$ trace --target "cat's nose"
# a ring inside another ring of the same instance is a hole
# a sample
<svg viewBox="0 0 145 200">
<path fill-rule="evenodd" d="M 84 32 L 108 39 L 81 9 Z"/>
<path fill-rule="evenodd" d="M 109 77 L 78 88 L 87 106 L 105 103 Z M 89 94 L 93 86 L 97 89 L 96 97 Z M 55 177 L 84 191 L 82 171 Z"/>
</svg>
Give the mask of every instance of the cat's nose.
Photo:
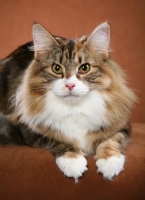
<svg viewBox="0 0 145 200">
<path fill-rule="evenodd" d="M 73 90 L 74 86 L 75 88 L 75 84 L 73 83 L 68 83 L 70 84 L 66 84 L 65 87 L 67 87 L 70 91 Z"/>
</svg>

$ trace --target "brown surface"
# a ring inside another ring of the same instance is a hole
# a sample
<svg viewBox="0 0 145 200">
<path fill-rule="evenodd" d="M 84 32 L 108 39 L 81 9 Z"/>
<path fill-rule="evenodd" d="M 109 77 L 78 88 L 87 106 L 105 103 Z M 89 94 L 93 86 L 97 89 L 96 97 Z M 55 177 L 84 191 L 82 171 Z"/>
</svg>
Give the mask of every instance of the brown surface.
<svg viewBox="0 0 145 200">
<path fill-rule="evenodd" d="M 11 147 L 0 147 L 0 199 L 3 200 L 62 200 L 97 200 L 95 199 L 102 200 L 145 200 L 145 155 L 144 151 L 145 143 L 145 124 L 134 124 L 130 143 L 128 147 L 126 148 L 125 153 L 127 157 L 125 165 L 125 170 L 117 177 L 112 181 L 104 180 L 101 174 L 97 174 L 97 168 L 94 161 L 93 156 L 89 157 L 88 161 L 88 165 L 89 171 L 82 177 L 76 185 L 73 179 L 66 178 L 60 171 L 56 165 L 53 156 L 45 150 L 26 147 L 23 146 L 19 147 L 9 146 Z"/>
<path fill-rule="evenodd" d="M 144 90 L 145 84 L 145 49 L 144 51 L 145 43 L 145 18 L 144 16 L 145 0 L 107 0 L 68 0 L 40 0 L 0 0 L 0 49 L 1 47 L 0 58 L 3 58 L 18 46 L 30 40 L 31 40 L 31 31 L 33 22 L 39 22 L 53 33 L 59 35 L 67 37 L 79 37 L 84 34 L 89 34 L 98 24 L 108 19 L 111 23 L 111 43 L 114 51 L 113 56 L 118 63 L 128 74 L 131 87 L 135 90 L 139 98 L 139 104 L 137 104 L 132 116 L 132 122 L 145 122 L 145 94 Z"/>
</svg>

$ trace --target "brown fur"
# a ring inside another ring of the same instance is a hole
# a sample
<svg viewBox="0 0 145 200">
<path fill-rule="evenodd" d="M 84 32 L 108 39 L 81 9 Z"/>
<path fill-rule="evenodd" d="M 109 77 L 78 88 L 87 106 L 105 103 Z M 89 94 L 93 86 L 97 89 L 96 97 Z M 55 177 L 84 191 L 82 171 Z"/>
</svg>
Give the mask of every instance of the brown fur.
<svg viewBox="0 0 145 200">
<path fill-rule="evenodd" d="M 122 147 L 124 143 L 126 140 L 125 136 L 121 133 L 116 133 L 116 135 L 114 136 L 109 139 L 108 139 L 100 144 L 97 149 L 96 154 L 96 160 L 98 160 L 104 158 L 102 159 L 107 159 L 111 157 L 111 156 L 115 156 L 120 157 L 120 156 L 122 152 Z"/>
</svg>

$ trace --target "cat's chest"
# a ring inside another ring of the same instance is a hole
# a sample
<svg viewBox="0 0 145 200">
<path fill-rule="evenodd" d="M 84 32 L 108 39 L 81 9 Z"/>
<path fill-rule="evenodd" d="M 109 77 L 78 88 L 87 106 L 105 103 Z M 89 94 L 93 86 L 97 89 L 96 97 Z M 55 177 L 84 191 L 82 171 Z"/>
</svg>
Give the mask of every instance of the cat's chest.
<svg viewBox="0 0 145 200">
<path fill-rule="evenodd" d="M 73 114 L 68 116 L 62 116 L 64 117 L 53 121 L 52 125 L 51 123 L 51 128 L 55 130 L 59 130 L 62 135 L 66 136 L 69 140 L 73 140 L 77 141 L 78 145 L 83 149 L 85 149 L 86 143 L 86 135 L 90 129 L 95 128 L 95 127 L 89 123 L 89 119 L 88 121 L 85 116 L 81 115 L 82 114 L 74 115 Z"/>
<path fill-rule="evenodd" d="M 54 118 L 52 115 L 46 123 L 52 128 L 50 129 L 56 130 L 61 134 L 70 140 L 78 142 L 77 143 L 77 145 L 85 151 L 87 144 L 88 143 L 86 135 L 94 130 L 98 130 L 100 126 L 98 123 L 98 126 L 96 122 L 95 125 L 88 117 L 80 113 L 78 114 L 71 113 L 73 114 L 65 115 L 66 114 L 61 114 Z"/>
<path fill-rule="evenodd" d="M 48 104 L 46 104 L 45 108 L 45 112 L 42 114 L 41 119 L 43 123 L 44 126 L 51 127 L 51 129 L 59 131 L 60 133 L 64 135 L 68 138 L 73 140 L 73 139 L 77 140 L 78 143 L 80 147 L 84 149 L 87 144 L 86 135 L 90 132 L 99 130 L 101 126 L 105 126 L 107 124 L 106 111 L 106 106 L 103 98 L 95 92 L 88 97 L 87 97 L 79 103 L 74 105 L 69 105 L 65 103 L 61 100 L 52 95 L 48 95 L 47 100 Z"/>
</svg>

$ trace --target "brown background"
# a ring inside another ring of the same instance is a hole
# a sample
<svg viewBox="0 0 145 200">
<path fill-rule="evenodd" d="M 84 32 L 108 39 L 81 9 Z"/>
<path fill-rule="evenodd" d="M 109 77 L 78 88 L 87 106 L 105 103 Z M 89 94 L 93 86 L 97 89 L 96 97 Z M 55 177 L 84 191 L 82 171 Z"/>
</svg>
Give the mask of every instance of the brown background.
<svg viewBox="0 0 145 200">
<path fill-rule="evenodd" d="M 31 35 L 32 23 L 37 22 L 41 24 L 54 34 L 66 37 L 79 37 L 84 34 L 88 34 L 99 24 L 107 20 L 111 21 L 111 45 L 113 49 L 113 53 L 112 55 L 116 62 L 127 72 L 130 85 L 136 92 L 136 93 L 139 98 L 139 102 L 133 112 L 132 118 L 132 122 L 145 122 L 145 65 L 145 1 L 143 0 L 78 0 L 8 0 L 0 0 L 0 59 L 2 59 L 18 46 L 26 42 L 31 40 L 32 36 Z"/>
<path fill-rule="evenodd" d="M 33 22 L 39 22 L 54 34 L 60 35 L 66 37 L 79 37 L 84 34 L 89 34 L 97 25 L 106 20 L 111 21 L 111 45 L 114 51 L 112 55 L 119 65 L 127 72 L 130 85 L 136 92 L 139 98 L 139 102 L 134 110 L 132 117 L 132 122 L 140 123 L 145 121 L 145 59 L 145 0 L 0 0 L 0 59 L 6 56 L 18 46 L 32 39 L 31 32 Z M 133 124 L 133 132 L 131 138 L 130 144 L 125 151 L 126 158 L 125 169 L 114 181 L 108 181 L 103 179 L 102 175 L 97 174 L 97 170 L 95 165 L 93 156 L 89 157 L 88 164 L 89 171 L 85 175 L 76 185 L 72 179 L 65 178 L 55 164 L 54 158 L 47 152 L 41 149 L 14 146 L 10 147 L 0 147 L 0 199 L 5 200 L 39 200 L 50 199 L 54 200 L 58 199 L 63 200 L 67 199 L 72 200 L 95 200 L 93 199 L 104 200 L 145 200 L 145 156 L 144 152 L 145 140 L 145 124 Z"/>
</svg>

